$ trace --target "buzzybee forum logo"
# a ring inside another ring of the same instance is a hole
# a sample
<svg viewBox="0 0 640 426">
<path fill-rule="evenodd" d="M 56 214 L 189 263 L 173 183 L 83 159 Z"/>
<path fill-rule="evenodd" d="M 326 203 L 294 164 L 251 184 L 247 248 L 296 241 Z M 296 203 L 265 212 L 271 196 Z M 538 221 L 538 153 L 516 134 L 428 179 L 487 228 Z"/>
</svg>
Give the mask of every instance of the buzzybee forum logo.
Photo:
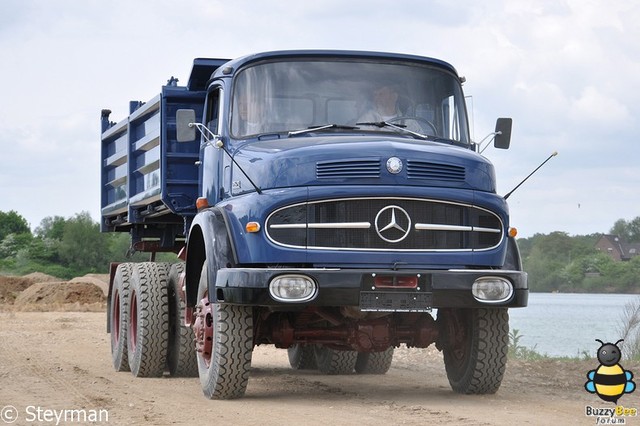
<svg viewBox="0 0 640 426">
<path fill-rule="evenodd" d="M 587 374 L 588 381 L 584 384 L 587 392 L 597 394 L 600 399 L 617 404 L 618 399 L 624 394 L 634 392 L 636 387 L 633 381 L 633 372 L 624 369 L 620 364 L 622 356 L 621 351 L 618 345 L 624 340 L 619 340 L 615 343 L 605 343 L 598 339 L 595 340 L 601 344 L 597 352 L 597 358 L 600 364 L 595 370 L 591 370 Z"/>
</svg>

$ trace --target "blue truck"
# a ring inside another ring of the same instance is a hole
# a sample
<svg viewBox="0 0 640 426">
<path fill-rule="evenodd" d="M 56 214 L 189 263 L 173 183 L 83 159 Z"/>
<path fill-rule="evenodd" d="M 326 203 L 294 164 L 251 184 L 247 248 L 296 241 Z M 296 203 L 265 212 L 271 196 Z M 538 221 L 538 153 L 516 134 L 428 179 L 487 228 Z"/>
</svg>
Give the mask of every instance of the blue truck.
<svg viewBox="0 0 640 426">
<path fill-rule="evenodd" d="M 243 397 L 249 378 L 253 348 L 267 343 L 286 350 L 292 369 L 315 369 L 324 374 L 385 374 L 390 367 L 396 346 L 424 348 L 433 344 L 442 352 L 448 380 L 454 392 L 470 394 L 496 393 L 504 375 L 508 345 L 508 309 L 527 306 L 528 288 L 504 197 L 497 194 L 494 167 L 471 139 L 461 77 L 451 65 L 438 59 L 394 53 L 302 50 L 260 53 L 232 59 L 195 58 L 188 83 L 181 87 L 173 76 L 150 102 L 130 102 L 130 116 L 119 122 L 111 122 L 109 109 L 101 111 L 101 231 L 130 233 L 131 251 L 149 252 L 149 262 L 112 263 L 107 322 L 114 368 L 141 377 L 162 375 L 199 376 L 205 397 L 219 399 Z M 512 119 L 498 118 L 493 136 L 496 148 L 509 148 Z M 176 252 L 177 262 L 155 261 L 158 252 Z"/>
</svg>

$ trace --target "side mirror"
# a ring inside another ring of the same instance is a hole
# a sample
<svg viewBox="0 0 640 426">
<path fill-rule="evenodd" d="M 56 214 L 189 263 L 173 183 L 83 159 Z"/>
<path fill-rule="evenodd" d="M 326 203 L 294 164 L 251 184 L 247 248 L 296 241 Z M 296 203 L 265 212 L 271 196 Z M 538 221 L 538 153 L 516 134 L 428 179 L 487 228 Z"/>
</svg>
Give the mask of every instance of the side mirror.
<svg viewBox="0 0 640 426">
<path fill-rule="evenodd" d="M 191 142 L 196 140 L 196 127 L 191 123 L 195 123 L 195 110 L 191 109 L 178 109 L 176 113 L 176 124 L 177 142 Z"/>
<path fill-rule="evenodd" d="M 510 145 L 512 122 L 512 118 L 498 118 L 496 122 L 495 132 L 494 147 L 502 149 L 508 149 Z"/>
</svg>

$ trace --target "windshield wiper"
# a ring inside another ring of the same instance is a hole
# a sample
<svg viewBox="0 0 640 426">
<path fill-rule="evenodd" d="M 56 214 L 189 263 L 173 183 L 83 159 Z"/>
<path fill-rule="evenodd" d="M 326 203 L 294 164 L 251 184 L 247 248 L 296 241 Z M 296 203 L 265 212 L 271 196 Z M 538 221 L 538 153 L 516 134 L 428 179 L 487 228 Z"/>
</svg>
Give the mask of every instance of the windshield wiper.
<svg viewBox="0 0 640 426">
<path fill-rule="evenodd" d="M 360 127 L 346 125 L 334 124 L 325 124 L 327 125 L 309 127 L 305 129 L 297 130 L 288 132 L 288 136 L 295 136 L 307 133 L 328 129 L 352 130 L 356 130 Z"/>
<path fill-rule="evenodd" d="M 427 140 L 434 139 L 432 136 L 426 135 L 407 129 L 407 125 L 397 124 L 391 123 L 387 121 L 381 121 L 377 122 L 359 122 L 355 125 L 362 125 L 380 127 L 378 128 L 388 127 L 400 131 L 408 133 L 419 138 Z"/>
</svg>

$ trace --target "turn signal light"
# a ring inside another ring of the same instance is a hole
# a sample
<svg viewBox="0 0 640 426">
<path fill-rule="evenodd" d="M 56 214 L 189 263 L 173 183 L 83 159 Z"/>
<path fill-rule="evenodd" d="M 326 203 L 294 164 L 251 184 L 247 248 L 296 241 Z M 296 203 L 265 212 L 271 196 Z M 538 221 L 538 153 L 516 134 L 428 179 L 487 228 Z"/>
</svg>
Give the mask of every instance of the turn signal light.
<svg viewBox="0 0 640 426">
<path fill-rule="evenodd" d="M 508 231 L 509 238 L 510 237 L 515 238 L 517 236 L 518 232 L 518 230 L 514 227 L 510 227 Z"/>
<path fill-rule="evenodd" d="M 245 227 L 247 233 L 256 233 L 260 231 L 260 224 L 257 222 L 248 222 Z"/>
<path fill-rule="evenodd" d="M 206 197 L 198 197 L 196 201 L 196 207 L 198 211 L 202 210 L 208 207 L 209 207 L 208 201 Z"/>
</svg>

